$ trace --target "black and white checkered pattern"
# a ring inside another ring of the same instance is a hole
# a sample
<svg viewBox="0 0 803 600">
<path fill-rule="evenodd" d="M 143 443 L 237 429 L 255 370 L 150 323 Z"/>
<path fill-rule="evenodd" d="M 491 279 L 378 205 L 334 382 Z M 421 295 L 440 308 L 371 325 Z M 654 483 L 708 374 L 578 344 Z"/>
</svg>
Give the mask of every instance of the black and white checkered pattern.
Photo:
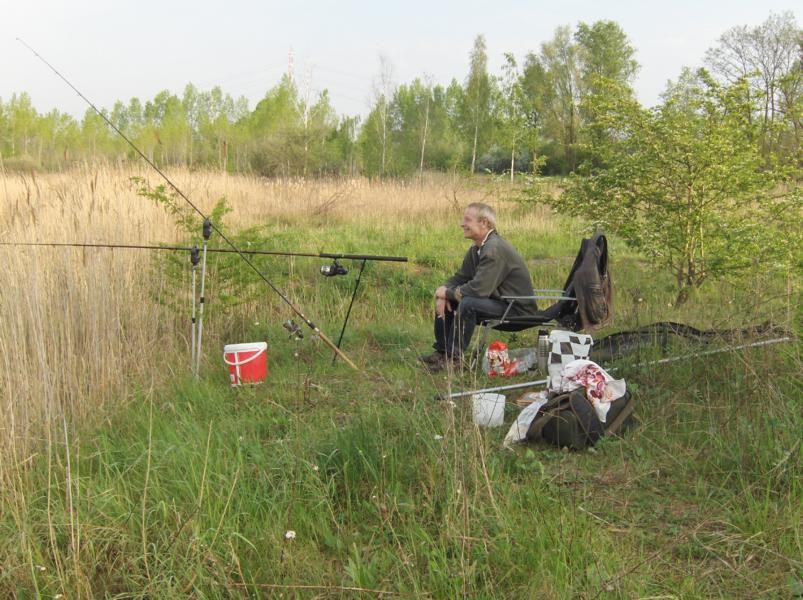
<svg viewBox="0 0 803 600">
<path fill-rule="evenodd" d="M 548 337 L 551 344 L 551 350 L 548 361 L 549 389 L 554 390 L 559 389 L 562 369 L 566 364 L 579 359 L 588 359 L 594 341 L 590 335 L 580 334 L 568 331 L 553 330 Z"/>
</svg>

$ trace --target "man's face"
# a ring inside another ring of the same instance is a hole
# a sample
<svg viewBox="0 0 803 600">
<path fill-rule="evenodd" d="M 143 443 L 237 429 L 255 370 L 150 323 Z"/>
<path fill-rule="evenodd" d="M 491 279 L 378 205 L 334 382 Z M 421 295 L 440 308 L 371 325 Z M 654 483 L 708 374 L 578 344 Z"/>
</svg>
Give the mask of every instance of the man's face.
<svg viewBox="0 0 803 600">
<path fill-rule="evenodd" d="M 490 229 L 486 221 L 478 219 L 476 209 L 471 208 L 465 210 L 461 226 L 465 238 L 473 240 L 478 246 L 484 240 Z"/>
</svg>

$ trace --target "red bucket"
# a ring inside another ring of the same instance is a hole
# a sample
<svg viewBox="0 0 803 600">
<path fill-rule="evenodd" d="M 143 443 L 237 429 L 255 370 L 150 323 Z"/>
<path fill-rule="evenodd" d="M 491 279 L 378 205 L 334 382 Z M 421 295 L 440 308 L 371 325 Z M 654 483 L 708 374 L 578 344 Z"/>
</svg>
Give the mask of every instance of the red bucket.
<svg viewBox="0 0 803 600">
<path fill-rule="evenodd" d="M 267 343 L 263 342 L 252 343 L 230 344 L 224 346 L 224 361 L 228 367 L 231 386 L 238 386 L 242 384 L 257 384 L 263 382 L 268 373 L 267 362 Z"/>
</svg>

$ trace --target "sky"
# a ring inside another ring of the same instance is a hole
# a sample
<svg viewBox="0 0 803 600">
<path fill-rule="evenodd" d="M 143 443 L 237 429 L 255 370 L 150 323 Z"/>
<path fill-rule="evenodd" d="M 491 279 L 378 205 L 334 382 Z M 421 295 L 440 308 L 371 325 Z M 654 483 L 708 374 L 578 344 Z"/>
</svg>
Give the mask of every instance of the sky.
<svg viewBox="0 0 803 600">
<path fill-rule="evenodd" d="M 315 95 L 326 88 L 338 114 L 366 116 L 380 75 L 380 56 L 387 58 L 395 84 L 410 83 L 417 77 L 445 86 L 453 79 L 464 82 L 469 66 L 469 57 L 476 35 L 485 35 L 490 74 L 500 75 L 505 52 L 513 53 L 519 62 L 552 38 L 557 27 L 606 20 L 616 21 L 629 38 L 641 67 L 633 86 L 643 106 L 655 105 L 668 80 L 676 80 L 683 67 L 702 67 L 705 51 L 716 45 L 719 37 L 734 26 L 758 26 L 772 14 L 791 10 L 800 26 L 803 6 L 791 0 L 679 0 L 655 2 L 651 0 L 447 0 L 371 0 L 223 0 L 104 0 L 0 0 L 0 99 L 7 101 L 13 93 L 27 92 L 40 113 L 55 109 L 80 118 L 88 107 L 75 92 L 16 38 L 21 38 L 99 108 L 111 108 L 115 101 L 148 100 L 165 88 L 180 96 L 187 82 L 204 91 L 217 85 L 233 97 L 246 96 L 251 109 L 281 78 L 292 60 L 294 75 L 301 91 Z"/>
</svg>

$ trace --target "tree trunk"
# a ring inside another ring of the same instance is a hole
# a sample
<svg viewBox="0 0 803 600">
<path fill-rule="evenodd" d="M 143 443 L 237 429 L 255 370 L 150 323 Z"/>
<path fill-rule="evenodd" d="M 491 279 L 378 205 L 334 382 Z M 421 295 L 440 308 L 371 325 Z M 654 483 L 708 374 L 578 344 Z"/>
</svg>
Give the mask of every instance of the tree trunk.
<svg viewBox="0 0 803 600">
<path fill-rule="evenodd" d="M 419 169 L 419 176 L 422 181 L 423 179 L 423 171 L 425 151 L 426 141 L 428 129 L 429 105 L 429 101 L 427 101 L 427 106 L 426 106 L 424 127 L 423 131 L 422 140 L 420 160 Z"/>
<path fill-rule="evenodd" d="M 574 151 L 575 137 L 575 118 L 574 109 L 570 110 L 569 132 L 567 150 L 567 155 L 569 171 L 573 173 L 576 167 Z"/>
<path fill-rule="evenodd" d="M 475 121 L 475 126 L 473 144 L 472 154 L 471 169 L 471 173 L 474 174 L 475 170 L 476 160 L 476 156 L 478 137 L 478 132 L 479 124 Z"/>
<path fill-rule="evenodd" d="M 690 291 L 690 286 L 683 286 L 679 291 L 676 297 L 674 304 L 675 307 L 679 307 L 683 305 L 688 299 Z"/>
<path fill-rule="evenodd" d="M 187 146 L 187 155 L 189 168 L 192 169 L 193 165 L 193 139 L 192 130 L 191 130 L 188 137 Z"/>
<path fill-rule="evenodd" d="M 512 184 L 514 180 L 515 164 L 515 138 L 512 145 L 511 153 L 510 174 L 510 180 Z"/>
<path fill-rule="evenodd" d="M 384 176 L 385 172 L 386 162 L 386 153 L 387 129 L 386 118 L 383 114 L 382 121 L 382 139 L 381 162 L 381 167 L 380 174 Z"/>
</svg>

